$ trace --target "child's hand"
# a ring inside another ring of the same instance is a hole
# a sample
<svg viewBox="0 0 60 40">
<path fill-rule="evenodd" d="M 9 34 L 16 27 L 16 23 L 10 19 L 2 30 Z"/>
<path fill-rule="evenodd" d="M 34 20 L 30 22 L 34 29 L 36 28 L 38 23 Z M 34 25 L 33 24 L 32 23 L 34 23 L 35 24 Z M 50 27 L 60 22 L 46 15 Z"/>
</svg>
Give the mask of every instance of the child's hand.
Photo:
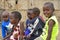
<svg viewBox="0 0 60 40">
<path fill-rule="evenodd" d="M 4 37 L 3 40 L 6 40 Z"/>
<path fill-rule="evenodd" d="M 30 38 L 31 36 L 32 35 L 28 35 L 27 38 Z"/>
<path fill-rule="evenodd" d="M 27 36 L 23 36 L 23 40 L 25 37 Z"/>
<path fill-rule="evenodd" d="M 18 33 L 14 34 L 14 38 L 18 38 L 18 34 L 16 34 Z"/>
</svg>

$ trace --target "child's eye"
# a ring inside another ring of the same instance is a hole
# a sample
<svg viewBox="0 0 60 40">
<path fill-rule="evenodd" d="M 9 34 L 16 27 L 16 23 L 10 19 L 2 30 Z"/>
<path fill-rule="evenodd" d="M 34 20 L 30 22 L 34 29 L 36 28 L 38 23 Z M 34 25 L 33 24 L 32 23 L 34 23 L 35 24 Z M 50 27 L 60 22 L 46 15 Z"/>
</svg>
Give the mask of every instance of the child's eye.
<svg viewBox="0 0 60 40">
<path fill-rule="evenodd" d="M 28 15 L 30 14 L 29 12 Z"/>
<path fill-rule="evenodd" d="M 3 18 L 7 18 L 9 16 L 3 16 Z"/>
<path fill-rule="evenodd" d="M 43 11 L 45 11 L 44 9 Z"/>
<path fill-rule="evenodd" d="M 49 9 L 46 9 L 46 11 L 49 11 Z"/>
<path fill-rule="evenodd" d="M 42 11 L 49 11 L 49 9 L 45 9 Z"/>
<path fill-rule="evenodd" d="M 13 19 L 13 17 L 10 17 L 10 19 Z"/>
<path fill-rule="evenodd" d="M 28 15 L 31 15 L 31 13 L 28 13 Z"/>
</svg>

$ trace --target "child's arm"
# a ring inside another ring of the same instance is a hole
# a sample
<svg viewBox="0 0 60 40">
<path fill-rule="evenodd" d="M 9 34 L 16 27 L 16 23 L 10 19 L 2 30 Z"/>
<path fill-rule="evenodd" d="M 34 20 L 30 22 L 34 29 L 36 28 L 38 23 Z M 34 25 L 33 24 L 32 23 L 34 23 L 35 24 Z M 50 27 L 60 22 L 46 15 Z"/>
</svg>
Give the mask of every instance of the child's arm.
<svg viewBox="0 0 60 40">
<path fill-rule="evenodd" d="M 24 29 L 24 22 L 20 22 L 20 39 L 24 40 L 23 39 Z"/>
<path fill-rule="evenodd" d="M 4 38 L 4 40 L 8 38 L 12 35 L 13 31 L 14 26 L 13 28 L 12 26 L 12 30 L 9 35 L 5 35 L 7 36 Z"/>
<path fill-rule="evenodd" d="M 6 35 L 6 31 L 4 30 L 6 30 L 5 26 L 2 25 L 2 35 L 3 39 L 4 39 Z"/>
<path fill-rule="evenodd" d="M 2 40 L 4 40 L 8 38 L 12 35 L 12 31 L 9 35 L 5 35 L 7 36 Z"/>
<path fill-rule="evenodd" d="M 21 22 L 20 25 L 20 33 L 23 34 L 24 34 L 24 22 Z"/>
<path fill-rule="evenodd" d="M 52 30 L 55 23 L 55 21 L 51 19 L 48 24 L 49 25 L 48 28 L 49 26 L 48 31 L 48 35 L 46 39 L 46 40 L 50 40 L 51 38 Z"/>
<path fill-rule="evenodd" d="M 33 33 L 36 27 L 39 22 L 39 21 L 38 17 L 34 23 L 33 28 L 34 26 L 33 30 L 30 30 L 32 31 L 28 34 L 31 35 Z"/>
</svg>

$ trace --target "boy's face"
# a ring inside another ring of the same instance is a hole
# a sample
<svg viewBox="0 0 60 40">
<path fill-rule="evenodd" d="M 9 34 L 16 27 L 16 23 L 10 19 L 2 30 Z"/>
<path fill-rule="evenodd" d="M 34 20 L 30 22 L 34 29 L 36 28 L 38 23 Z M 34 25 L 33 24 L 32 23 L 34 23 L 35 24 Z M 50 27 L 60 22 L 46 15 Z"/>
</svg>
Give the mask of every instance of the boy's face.
<svg viewBox="0 0 60 40">
<path fill-rule="evenodd" d="M 14 14 L 10 14 L 10 20 L 11 24 L 15 24 L 16 22 L 16 18 L 15 20 Z"/>
<path fill-rule="evenodd" d="M 36 17 L 36 16 L 31 9 L 30 11 L 28 11 L 27 15 L 29 19 L 32 19 Z"/>
<path fill-rule="evenodd" d="M 52 14 L 53 12 L 51 8 L 50 9 L 49 5 L 44 5 L 43 10 L 44 15 L 49 18 Z"/>
<path fill-rule="evenodd" d="M 4 21 L 8 21 L 9 17 L 8 15 L 3 15 L 2 18 Z"/>
</svg>

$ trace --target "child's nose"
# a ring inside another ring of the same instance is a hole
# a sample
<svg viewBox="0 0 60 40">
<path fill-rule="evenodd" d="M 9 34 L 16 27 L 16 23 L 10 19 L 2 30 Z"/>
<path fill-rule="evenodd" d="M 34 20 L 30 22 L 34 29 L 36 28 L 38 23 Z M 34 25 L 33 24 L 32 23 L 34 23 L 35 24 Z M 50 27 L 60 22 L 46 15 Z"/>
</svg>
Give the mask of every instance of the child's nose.
<svg viewBox="0 0 60 40">
<path fill-rule="evenodd" d="M 48 11 L 44 11 L 44 14 L 48 13 L 46 12 Z"/>
</svg>

